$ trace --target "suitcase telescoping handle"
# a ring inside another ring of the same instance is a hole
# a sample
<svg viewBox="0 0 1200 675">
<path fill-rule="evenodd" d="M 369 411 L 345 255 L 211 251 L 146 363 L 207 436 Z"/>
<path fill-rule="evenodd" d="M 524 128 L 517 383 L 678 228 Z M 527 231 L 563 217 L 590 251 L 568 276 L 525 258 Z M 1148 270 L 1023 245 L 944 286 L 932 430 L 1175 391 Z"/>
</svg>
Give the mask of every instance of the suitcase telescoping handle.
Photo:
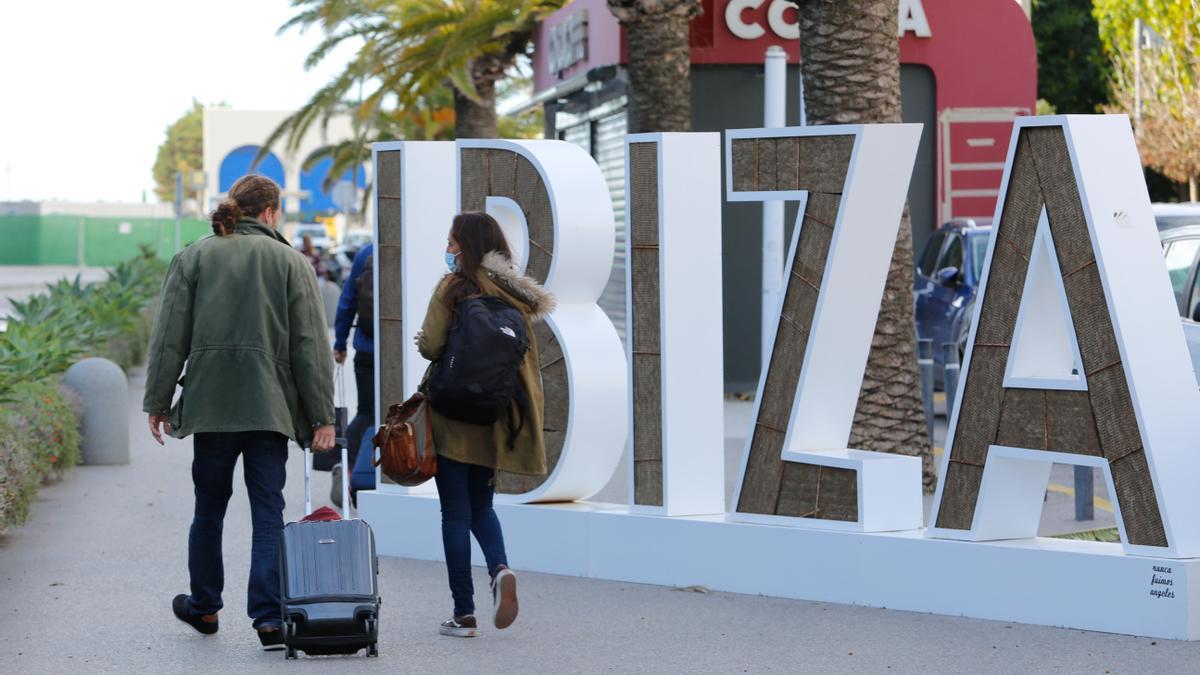
<svg viewBox="0 0 1200 675">
<path fill-rule="evenodd" d="M 348 465 L 348 451 L 346 439 L 342 438 L 335 439 L 336 445 L 340 447 L 342 469 L 341 473 L 342 491 L 342 516 L 346 518 L 350 507 L 350 499 L 349 478 L 351 469 Z M 314 453 L 309 445 L 304 450 L 304 484 L 305 512 L 306 516 L 312 513 L 312 494 L 311 490 L 313 459 Z"/>
</svg>

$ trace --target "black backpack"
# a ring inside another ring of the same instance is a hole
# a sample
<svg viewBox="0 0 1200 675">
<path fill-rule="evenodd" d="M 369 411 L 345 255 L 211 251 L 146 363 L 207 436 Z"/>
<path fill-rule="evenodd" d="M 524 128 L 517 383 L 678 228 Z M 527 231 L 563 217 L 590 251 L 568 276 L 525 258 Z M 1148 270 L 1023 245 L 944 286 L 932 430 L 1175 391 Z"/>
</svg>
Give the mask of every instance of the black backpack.
<svg viewBox="0 0 1200 675">
<path fill-rule="evenodd" d="M 513 401 L 517 401 L 520 418 L 516 424 L 510 419 L 509 447 L 524 421 L 525 395 L 520 378 L 520 365 L 530 345 L 523 315 L 504 299 L 493 296 L 477 296 L 459 301 L 443 353 L 436 363 L 427 385 L 428 400 L 433 409 L 448 418 L 472 424 L 491 425 L 508 412 Z"/>
<path fill-rule="evenodd" d="M 374 295 L 373 270 L 373 253 L 364 260 L 364 266 L 356 282 L 358 294 L 357 323 L 357 329 L 373 342 L 374 338 L 373 329 Z"/>
</svg>

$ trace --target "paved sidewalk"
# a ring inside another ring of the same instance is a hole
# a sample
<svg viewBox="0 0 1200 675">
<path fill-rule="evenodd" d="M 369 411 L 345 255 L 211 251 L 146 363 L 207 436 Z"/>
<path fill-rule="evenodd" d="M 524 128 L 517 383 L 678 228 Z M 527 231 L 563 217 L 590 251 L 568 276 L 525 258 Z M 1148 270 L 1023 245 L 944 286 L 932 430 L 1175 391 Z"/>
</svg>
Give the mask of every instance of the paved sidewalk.
<svg viewBox="0 0 1200 675">
<path fill-rule="evenodd" d="M 384 600 L 379 659 L 331 657 L 307 658 L 287 666 L 306 672 L 361 671 L 440 673 L 953 672 L 1200 672 L 1200 644 L 1185 643 L 867 608 L 524 573 L 520 574 L 522 614 L 511 630 L 484 629 L 480 639 L 466 640 L 438 636 L 435 628 L 451 609 L 442 564 L 383 558 L 380 580 Z M 79 467 L 64 482 L 43 489 L 29 525 L 0 539 L 0 658 L 7 673 L 107 672 L 267 672 L 285 667 L 282 652 L 262 653 L 244 612 L 250 533 L 246 493 L 238 478 L 225 525 L 226 590 L 221 632 L 214 638 L 201 637 L 172 618 L 169 598 L 187 590 L 186 541 L 191 509 L 190 442 L 169 441 L 163 449 L 150 440 L 140 408 L 141 376 L 135 374 L 130 391 L 131 465 L 120 467 Z M 301 455 L 294 451 L 289 462 L 287 519 L 300 518 L 302 505 Z M 328 477 L 318 474 L 317 496 L 327 497 Z M 936 584 L 937 573 L 932 570 L 913 584 Z M 476 570 L 476 589 L 487 589 L 485 572 Z M 478 593 L 481 614 L 491 601 Z"/>
</svg>

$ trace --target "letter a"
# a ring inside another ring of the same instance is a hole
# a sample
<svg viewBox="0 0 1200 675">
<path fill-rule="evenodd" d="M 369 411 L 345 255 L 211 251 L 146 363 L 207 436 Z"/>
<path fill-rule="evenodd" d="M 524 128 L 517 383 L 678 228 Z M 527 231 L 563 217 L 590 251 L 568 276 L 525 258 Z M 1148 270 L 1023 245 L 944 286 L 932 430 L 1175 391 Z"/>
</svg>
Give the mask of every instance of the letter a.
<svg viewBox="0 0 1200 675">
<path fill-rule="evenodd" d="M 1155 226 L 1130 125 L 1125 116 L 1068 116 L 1019 119 L 1014 128 L 998 214 L 974 319 L 935 500 L 930 536 L 975 540 L 1035 537 L 1052 462 L 1098 467 L 1103 469 L 1126 553 L 1176 557 L 1200 556 L 1200 528 L 1194 515 L 1200 510 L 1200 459 L 1194 426 L 1200 399 Z"/>
</svg>

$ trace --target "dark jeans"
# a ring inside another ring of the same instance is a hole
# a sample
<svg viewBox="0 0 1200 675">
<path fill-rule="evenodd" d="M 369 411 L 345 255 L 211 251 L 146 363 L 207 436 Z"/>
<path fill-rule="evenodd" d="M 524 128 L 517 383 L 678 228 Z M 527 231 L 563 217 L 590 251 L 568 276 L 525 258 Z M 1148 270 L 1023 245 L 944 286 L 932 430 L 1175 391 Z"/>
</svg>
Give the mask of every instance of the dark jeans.
<svg viewBox="0 0 1200 675">
<path fill-rule="evenodd" d="M 459 462 L 438 455 L 437 460 L 437 473 L 435 478 L 441 504 L 443 541 L 450 588 L 454 603 L 454 616 L 472 615 L 475 610 L 471 569 L 470 533 L 474 534 L 484 554 L 489 574 L 494 575 L 498 567 L 507 563 L 501 527 L 493 507 L 494 487 L 491 483 L 494 475 L 493 469 Z"/>
<path fill-rule="evenodd" d="M 365 433 L 374 427 L 375 418 L 374 383 L 374 354 L 369 352 L 355 352 L 353 363 L 357 392 L 357 403 L 356 414 L 347 426 L 346 430 L 349 467 L 343 467 L 343 471 L 351 471 Z"/>
<path fill-rule="evenodd" d="M 234 470 L 239 454 L 243 459 L 243 471 L 251 508 L 253 531 L 247 605 L 247 612 L 256 627 L 282 624 L 279 567 L 279 550 L 284 504 L 283 489 L 286 479 L 287 437 L 274 432 L 238 432 L 234 433 L 195 433 L 192 473 L 195 490 L 195 513 L 189 536 L 189 568 L 192 591 L 187 603 L 192 613 L 202 615 L 215 613 L 223 607 L 221 596 L 224 584 L 222 549 L 223 522 L 231 495 Z"/>
</svg>

